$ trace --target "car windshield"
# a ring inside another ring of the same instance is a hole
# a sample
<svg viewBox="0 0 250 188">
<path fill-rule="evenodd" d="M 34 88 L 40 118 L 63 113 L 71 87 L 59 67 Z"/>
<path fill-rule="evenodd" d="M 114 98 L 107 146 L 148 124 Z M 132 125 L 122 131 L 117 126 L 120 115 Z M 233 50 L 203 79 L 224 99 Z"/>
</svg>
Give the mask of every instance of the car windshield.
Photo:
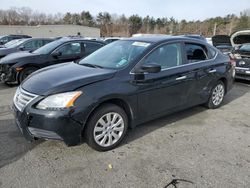
<svg viewBox="0 0 250 188">
<path fill-rule="evenodd" d="M 58 40 L 51 42 L 34 51 L 31 53 L 44 54 L 48 54 L 50 53 L 61 44 L 62 44 L 61 40 Z"/>
<path fill-rule="evenodd" d="M 239 51 L 243 51 L 250 52 L 250 44 L 246 44 L 242 45 L 239 49 Z"/>
<path fill-rule="evenodd" d="M 5 44 L 4 43 L 4 47 L 8 48 L 16 43 L 20 41 L 20 39 L 14 39 L 16 40 L 11 40 L 11 41 Z"/>
<path fill-rule="evenodd" d="M 134 60 L 141 54 L 142 54 L 145 49 L 151 44 L 146 42 L 133 41 L 119 40 L 103 47 L 96 51 L 80 61 L 79 64 L 88 66 L 99 67 L 114 69 L 119 69 L 128 65 Z"/>
</svg>

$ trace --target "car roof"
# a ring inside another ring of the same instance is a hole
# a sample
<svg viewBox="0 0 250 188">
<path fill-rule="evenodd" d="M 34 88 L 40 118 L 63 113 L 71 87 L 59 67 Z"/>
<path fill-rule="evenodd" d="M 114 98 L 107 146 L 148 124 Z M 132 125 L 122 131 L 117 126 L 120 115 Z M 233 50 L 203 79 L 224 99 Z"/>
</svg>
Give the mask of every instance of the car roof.
<svg viewBox="0 0 250 188">
<path fill-rule="evenodd" d="M 191 41 L 196 42 L 206 44 L 203 40 L 198 39 L 189 37 L 181 36 L 177 36 L 163 35 L 155 36 L 151 35 L 153 36 L 145 36 L 133 37 L 126 39 L 122 39 L 124 40 L 128 40 L 144 42 L 153 43 L 165 42 L 170 41 L 183 40 L 193 42 Z"/>
<path fill-rule="evenodd" d="M 93 40 L 80 37 L 63 37 L 59 39 L 56 41 L 61 41 L 62 43 L 72 41 L 82 41 L 82 42 L 86 41 L 91 42 L 95 42 L 103 44 L 107 44 L 102 41 L 98 40 Z"/>
</svg>

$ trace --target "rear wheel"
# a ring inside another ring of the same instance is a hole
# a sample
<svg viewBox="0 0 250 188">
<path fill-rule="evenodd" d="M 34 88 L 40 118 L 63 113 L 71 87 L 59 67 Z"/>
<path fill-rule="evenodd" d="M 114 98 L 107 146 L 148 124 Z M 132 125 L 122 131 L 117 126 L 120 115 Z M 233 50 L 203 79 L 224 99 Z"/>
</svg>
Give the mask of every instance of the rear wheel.
<svg viewBox="0 0 250 188">
<path fill-rule="evenodd" d="M 210 97 L 206 105 L 208 108 L 213 109 L 220 107 L 224 98 L 225 94 L 225 86 L 223 82 L 222 81 L 218 81 L 213 88 L 211 92 Z"/>
<path fill-rule="evenodd" d="M 111 104 L 107 104 L 107 105 L 102 106 L 93 114 L 88 123 L 86 129 L 84 133 L 84 135 L 89 146 L 96 150 L 101 151 L 105 151 L 110 150 L 116 147 L 123 139 L 127 131 L 128 127 L 128 121 L 127 116 L 123 109 L 116 105 Z"/>
<path fill-rule="evenodd" d="M 31 74 L 37 70 L 39 70 L 37 68 L 33 67 L 29 67 L 24 69 L 20 72 L 18 80 L 19 84 L 24 80 Z"/>
</svg>

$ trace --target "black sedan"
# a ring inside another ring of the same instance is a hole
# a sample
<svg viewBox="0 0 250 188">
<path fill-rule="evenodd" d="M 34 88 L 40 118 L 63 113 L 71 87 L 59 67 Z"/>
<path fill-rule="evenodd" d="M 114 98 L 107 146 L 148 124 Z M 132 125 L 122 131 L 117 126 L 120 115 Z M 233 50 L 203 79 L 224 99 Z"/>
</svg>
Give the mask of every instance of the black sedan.
<svg viewBox="0 0 250 188">
<path fill-rule="evenodd" d="M 242 79 L 250 81 L 250 43 L 245 43 L 247 44 L 243 44 L 238 47 L 232 52 L 236 60 L 236 78 L 238 79 Z"/>
<path fill-rule="evenodd" d="M 9 54 L 16 52 L 23 51 L 33 51 L 43 46 L 48 43 L 53 41 L 53 39 L 49 38 L 29 38 L 25 39 L 18 39 L 9 45 L 5 45 L 0 48 L 0 59 L 4 57 Z"/>
<path fill-rule="evenodd" d="M 234 78 L 234 67 L 228 56 L 224 55 L 217 49 L 202 41 L 185 37 L 170 37 L 161 36 L 157 37 L 137 37 L 114 42 L 98 50 L 82 60 L 78 63 L 68 63 L 52 66 L 39 70 L 26 79 L 19 87 L 16 92 L 13 106 L 16 122 L 26 139 L 31 140 L 35 138 L 41 138 L 62 140 L 68 145 L 80 144 L 83 137 L 91 147 L 97 150 L 104 151 L 112 149 L 121 142 L 126 134 L 128 127 L 134 127 L 139 124 L 195 105 L 204 104 L 209 108 L 217 108 L 221 105 L 225 95 L 232 86 Z"/>
<path fill-rule="evenodd" d="M 35 71 L 41 68 L 52 65 L 67 62 L 80 60 L 82 58 L 88 55 L 94 51 L 104 46 L 105 44 L 104 42 L 94 41 L 85 40 L 81 38 L 76 38 L 66 37 L 61 39 L 60 39 L 50 43 L 38 49 L 33 52 L 27 52 L 17 53 L 11 54 L 5 57 L 0 60 L 0 74 L 2 82 L 9 84 L 15 82 L 21 83 L 26 77 Z"/>
</svg>

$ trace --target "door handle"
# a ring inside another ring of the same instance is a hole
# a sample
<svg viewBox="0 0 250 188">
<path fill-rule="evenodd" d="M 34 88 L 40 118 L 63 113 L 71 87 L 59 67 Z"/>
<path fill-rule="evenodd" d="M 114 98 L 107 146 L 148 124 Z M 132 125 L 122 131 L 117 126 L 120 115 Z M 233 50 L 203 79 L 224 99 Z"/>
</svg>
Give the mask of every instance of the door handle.
<svg viewBox="0 0 250 188">
<path fill-rule="evenodd" d="M 183 76 L 176 78 L 176 80 L 183 80 L 187 78 L 187 76 Z"/>
<path fill-rule="evenodd" d="M 211 69 L 213 70 L 209 70 L 208 73 L 214 73 L 218 71 L 215 69 Z"/>
</svg>

